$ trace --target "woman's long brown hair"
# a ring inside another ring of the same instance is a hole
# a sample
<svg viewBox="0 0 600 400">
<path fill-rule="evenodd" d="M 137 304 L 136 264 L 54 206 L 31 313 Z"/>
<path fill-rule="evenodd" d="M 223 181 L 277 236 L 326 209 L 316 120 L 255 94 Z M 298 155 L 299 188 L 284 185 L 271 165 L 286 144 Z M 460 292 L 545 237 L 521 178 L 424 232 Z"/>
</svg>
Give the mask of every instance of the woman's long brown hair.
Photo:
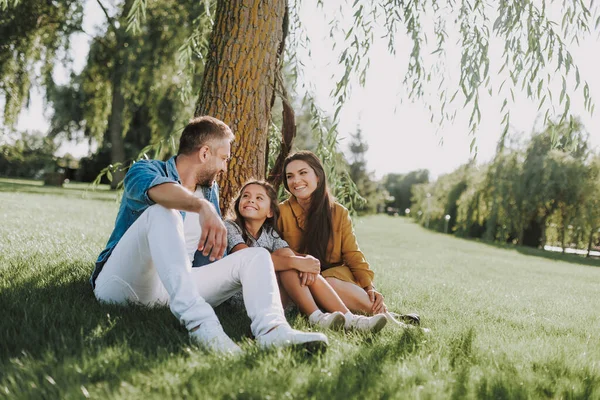
<svg viewBox="0 0 600 400">
<path fill-rule="evenodd" d="M 322 270 L 329 267 L 327 260 L 327 248 L 333 232 L 332 214 L 333 200 L 328 187 L 325 172 L 322 163 L 316 155 L 309 151 L 300 151 L 289 156 L 285 159 L 283 167 L 284 177 L 283 182 L 287 191 L 291 193 L 287 181 L 287 175 L 286 170 L 289 163 L 299 160 L 306 162 L 314 171 L 317 177 L 317 187 L 311 196 L 310 207 L 306 214 L 307 218 L 302 237 L 301 252 L 309 254 L 320 260 Z"/>
</svg>

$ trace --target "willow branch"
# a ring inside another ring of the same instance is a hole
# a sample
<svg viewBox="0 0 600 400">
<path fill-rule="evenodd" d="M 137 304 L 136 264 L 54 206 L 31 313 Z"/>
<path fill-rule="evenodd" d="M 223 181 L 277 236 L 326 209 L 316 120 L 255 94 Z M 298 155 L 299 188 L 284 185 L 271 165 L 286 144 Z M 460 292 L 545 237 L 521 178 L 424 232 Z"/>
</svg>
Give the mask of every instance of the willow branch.
<svg viewBox="0 0 600 400">
<path fill-rule="evenodd" d="M 107 10 L 102 3 L 101 0 L 96 0 L 99 6 L 100 6 L 104 13 L 106 17 L 108 22 L 116 33 L 117 29 L 114 23 L 113 18 L 110 17 L 107 11 Z"/>
</svg>

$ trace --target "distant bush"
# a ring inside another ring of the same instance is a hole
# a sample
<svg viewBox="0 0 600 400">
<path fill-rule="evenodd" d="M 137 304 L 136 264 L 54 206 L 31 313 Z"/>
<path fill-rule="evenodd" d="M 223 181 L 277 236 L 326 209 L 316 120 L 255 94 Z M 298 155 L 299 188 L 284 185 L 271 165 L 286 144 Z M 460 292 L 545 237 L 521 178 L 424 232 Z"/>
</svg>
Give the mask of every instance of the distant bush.
<svg viewBox="0 0 600 400">
<path fill-rule="evenodd" d="M 0 172 L 3 176 L 26 178 L 41 179 L 45 172 L 54 172 L 57 168 L 55 153 L 57 147 L 53 140 L 38 132 L 23 132 L 20 138 L 16 140 L 13 144 L 6 144 L 0 145 Z"/>
</svg>

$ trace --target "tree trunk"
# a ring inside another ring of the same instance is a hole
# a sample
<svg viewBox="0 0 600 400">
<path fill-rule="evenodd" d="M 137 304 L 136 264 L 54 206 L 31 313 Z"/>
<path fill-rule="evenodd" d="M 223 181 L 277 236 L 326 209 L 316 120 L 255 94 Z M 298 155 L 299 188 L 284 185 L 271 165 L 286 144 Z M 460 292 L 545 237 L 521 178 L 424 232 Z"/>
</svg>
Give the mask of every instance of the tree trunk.
<svg viewBox="0 0 600 400">
<path fill-rule="evenodd" d="M 232 200 L 243 183 L 250 178 L 264 179 L 266 172 L 266 153 L 271 111 L 274 98 L 274 87 L 284 33 L 284 20 L 286 13 L 286 0 L 221 0 L 217 6 L 216 19 L 212 34 L 210 48 L 203 78 L 202 89 L 196 105 L 195 116 L 210 115 L 220 119 L 230 126 L 236 137 L 232 145 L 231 159 L 227 173 L 220 178 L 221 194 L 221 206 L 224 211 L 228 209 Z"/>
<path fill-rule="evenodd" d="M 592 227 L 590 231 L 589 239 L 588 244 L 586 258 L 589 258 L 590 256 L 593 240 L 594 233 L 596 229 L 595 227 Z"/>
<path fill-rule="evenodd" d="M 545 221 L 541 226 L 542 231 L 541 238 L 541 242 L 540 246 L 542 250 L 545 248 L 547 240 L 547 226 Z"/>
<path fill-rule="evenodd" d="M 517 240 L 517 244 L 520 246 L 524 246 L 523 242 L 524 238 L 525 227 L 521 227 L 519 231 L 518 237 Z"/>
<path fill-rule="evenodd" d="M 561 237 L 561 241 L 562 253 L 565 254 L 566 252 L 566 235 L 567 227 L 566 218 L 564 214 L 561 214 L 562 222 Z"/>
<path fill-rule="evenodd" d="M 484 235 L 484 239 L 492 241 L 496 240 L 497 227 L 498 223 L 499 205 L 499 200 L 498 187 L 500 179 L 499 179 L 503 166 L 503 162 L 498 160 L 504 148 L 504 135 L 498 143 L 496 155 L 494 162 L 499 162 L 495 167 L 491 190 L 492 204 L 490 216 L 486 222 L 486 229 Z"/>
<path fill-rule="evenodd" d="M 111 164 L 114 166 L 124 163 L 125 159 L 125 155 L 123 131 L 123 111 L 125 104 L 124 97 L 122 93 L 121 84 L 124 71 L 126 67 L 122 61 L 126 57 L 119 57 L 120 50 L 122 47 L 122 36 L 118 30 L 115 34 L 118 36 L 117 43 L 117 56 L 115 57 L 112 74 L 112 93 L 111 112 L 108 125 L 111 148 Z M 118 184 L 123 180 L 125 173 L 119 169 L 112 173 L 111 189 L 116 189 Z"/>
</svg>

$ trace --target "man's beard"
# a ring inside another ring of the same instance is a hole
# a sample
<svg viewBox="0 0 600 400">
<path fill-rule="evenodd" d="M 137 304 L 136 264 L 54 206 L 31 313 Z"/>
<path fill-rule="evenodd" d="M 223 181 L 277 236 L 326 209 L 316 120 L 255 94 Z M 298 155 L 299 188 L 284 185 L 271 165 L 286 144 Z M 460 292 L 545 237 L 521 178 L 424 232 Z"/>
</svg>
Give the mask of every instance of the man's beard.
<svg viewBox="0 0 600 400">
<path fill-rule="evenodd" d="M 217 171 L 205 171 L 202 173 L 198 173 L 196 177 L 196 181 L 197 185 L 201 186 L 205 186 L 207 187 L 212 186 L 212 184 L 215 180 L 218 174 Z"/>
</svg>

